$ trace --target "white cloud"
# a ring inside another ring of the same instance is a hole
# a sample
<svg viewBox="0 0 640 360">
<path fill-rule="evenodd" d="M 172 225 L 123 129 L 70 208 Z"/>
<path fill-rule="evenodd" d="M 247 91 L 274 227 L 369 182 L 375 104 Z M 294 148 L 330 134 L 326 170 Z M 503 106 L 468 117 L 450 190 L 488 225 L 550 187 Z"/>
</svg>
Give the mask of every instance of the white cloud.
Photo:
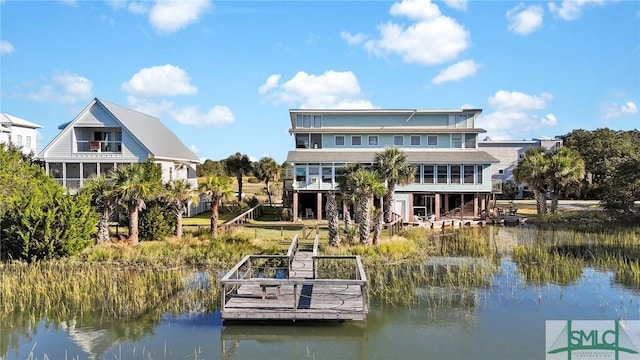
<svg viewBox="0 0 640 360">
<path fill-rule="evenodd" d="M 629 101 L 623 104 L 614 103 L 609 105 L 605 110 L 604 119 L 613 119 L 626 117 L 633 116 L 638 114 L 638 107 L 633 101 Z"/>
<path fill-rule="evenodd" d="M 445 82 L 454 81 L 458 81 L 463 79 L 467 77 L 475 75 L 480 66 L 473 60 L 464 60 L 450 66 L 440 72 L 436 77 L 432 79 L 431 84 L 439 84 Z"/>
<path fill-rule="evenodd" d="M 468 1 L 466 0 L 444 0 L 445 4 L 449 7 L 458 10 L 462 11 L 466 11 L 467 9 Z"/>
<path fill-rule="evenodd" d="M 293 78 L 281 84 L 276 84 L 263 94 L 267 99 L 277 103 L 283 103 L 292 105 L 301 108 L 327 108 L 331 109 L 340 108 L 375 108 L 372 104 L 364 98 L 356 77 L 351 71 L 342 72 L 330 70 L 320 75 L 307 74 L 303 71 L 298 72 Z M 273 79 L 274 74 L 268 78 Z M 263 88 L 269 81 L 268 79 Z"/>
<path fill-rule="evenodd" d="M 544 11 L 542 7 L 537 5 L 531 5 L 527 7 L 521 2 L 519 5 L 507 11 L 506 15 L 508 22 L 508 29 L 519 35 L 528 35 L 540 29 L 543 23 Z"/>
<path fill-rule="evenodd" d="M 195 145 L 190 145 L 189 148 L 194 154 L 197 154 L 199 152 L 199 148 Z"/>
<path fill-rule="evenodd" d="M 13 52 L 16 50 L 15 49 L 14 45 L 10 42 L 5 40 L 1 40 L 0 43 L 0 55 L 8 54 Z"/>
<path fill-rule="evenodd" d="M 210 5 L 210 0 L 158 0 L 150 10 L 149 19 L 154 28 L 163 33 L 173 33 L 192 24 L 197 22 L 202 13 L 208 9 Z"/>
<path fill-rule="evenodd" d="M 495 95 L 489 98 L 489 103 L 495 108 L 502 111 L 513 110 L 520 110 L 543 109 L 547 107 L 547 102 L 553 99 L 552 95 L 548 93 L 542 93 L 539 95 L 530 95 L 520 92 L 511 92 L 503 90 L 498 90 Z"/>
<path fill-rule="evenodd" d="M 152 97 L 163 96 L 186 95 L 194 94 L 198 91 L 196 87 L 190 84 L 190 79 L 187 73 L 179 67 L 169 64 L 159 66 L 155 66 L 142 69 L 135 74 L 126 82 L 121 85 L 121 88 L 131 96 L 138 97 Z"/>
<path fill-rule="evenodd" d="M 215 106 L 205 113 L 201 113 L 197 107 L 193 106 L 190 106 L 178 109 L 175 109 L 170 112 L 173 118 L 181 124 L 186 125 L 206 126 L 211 125 L 226 125 L 235 121 L 235 117 L 229 108 L 225 106 Z"/>
<path fill-rule="evenodd" d="M 554 2 L 550 2 L 548 5 L 551 12 L 558 17 L 564 20 L 574 20 L 578 18 L 582 15 L 582 11 L 584 7 L 591 5 L 603 5 L 607 2 L 604 0 L 563 0 L 559 6 Z"/>
<path fill-rule="evenodd" d="M 42 102 L 53 102 L 65 104 L 74 104 L 80 101 L 88 101 L 92 97 L 92 91 L 93 85 L 91 81 L 86 78 L 70 72 L 55 73 L 52 78 L 52 84 L 48 84 L 41 86 L 37 92 L 31 93 L 27 96 L 32 100 Z"/>
<path fill-rule="evenodd" d="M 340 35 L 341 38 L 351 45 L 356 45 L 361 43 L 367 39 L 366 35 L 361 33 L 353 34 L 347 31 L 342 31 Z"/>
<path fill-rule="evenodd" d="M 538 110 L 543 110 L 547 108 L 547 103 L 553 99 L 552 95 L 547 93 L 543 93 L 539 95 L 530 95 L 520 92 L 511 92 L 500 90 L 493 96 L 488 99 L 490 105 L 495 108 L 495 112 L 480 116 L 475 125 L 486 130 L 492 139 L 521 139 L 523 133 L 557 126 L 558 121 L 555 115 L 550 113 L 542 114 L 538 114 L 533 111 Z"/>
<path fill-rule="evenodd" d="M 258 89 L 259 94 L 264 94 L 277 87 L 279 83 L 281 76 L 280 74 L 273 74 L 268 77 L 265 83 L 266 84 L 261 85 Z"/>
<path fill-rule="evenodd" d="M 387 54 L 395 54 L 402 57 L 403 61 L 410 63 L 416 63 L 426 65 L 433 65 L 453 60 L 470 45 L 469 32 L 452 18 L 441 15 L 439 8 L 429 0 L 405 0 L 400 3 L 394 3 L 389 12 L 395 16 L 405 16 L 418 22 L 408 26 L 391 22 L 377 26 L 381 36 L 376 40 L 369 40 L 364 43 L 366 49 L 379 56 Z"/>
</svg>

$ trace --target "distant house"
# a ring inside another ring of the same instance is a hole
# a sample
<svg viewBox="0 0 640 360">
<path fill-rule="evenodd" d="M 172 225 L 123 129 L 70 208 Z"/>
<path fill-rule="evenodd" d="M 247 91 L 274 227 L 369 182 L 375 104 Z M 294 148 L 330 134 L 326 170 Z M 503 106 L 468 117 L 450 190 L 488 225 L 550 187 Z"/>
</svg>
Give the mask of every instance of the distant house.
<svg viewBox="0 0 640 360">
<path fill-rule="evenodd" d="M 36 140 L 36 130 L 42 127 L 41 126 L 32 122 L 8 114 L 2 113 L 0 116 L 0 143 L 10 143 L 20 148 L 24 154 L 28 154 L 32 152 L 35 154 L 37 153 Z"/>
<path fill-rule="evenodd" d="M 349 163 L 373 164 L 376 153 L 383 152 L 386 147 L 396 147 L 405 152 L 408 161 L 416 166 L 417 170 L 411 184 L 397 186 L 392 210 L 409 222 L 415 221 L 416 217 L 432 217 L 436 219 L 448 216 L 477 216 L 488 207 L 488 200 L 495 190 L 491 180 L 492 166 L 499 161 L 477 146 L 478 135 L 486 131 L 475 127 L 475 119 L 481 114 L 481 109 L 449 110 L 424 110 L 404 109 L 338 110 L 307 109 L 303 110 L 290 110 L 291 127 L 289 131 L 294 137 L 293 150 L 289 151 L 287 161 L 291 166 L 285 182 L 285 195 L 292 205 L 294 220 L 300 217 L 318 219 L 326 218 L 326 193 L 331 190 L 339 191 L 336 181 L 338 169 Z"/>
<path fill-rule="evenodd" d="M 563 143 L 562 139 L 556 138 L 551 138 L 542 137 L 529 140 L 496 140 L 486 139 L 478 142 L 479 147 L 500 161 L 492 167 L 492 179 L 503 184 L 510 180 L 514 180 L 513 171 L 528 149 L 532 147 L 539 148 L 545 148 L 551 150 L 561 147 Z M 525 184 L 518 184 L 516 199 L 521 199 L 527 196 L 529 189 Z"/>
<path fill-rule="evenodd" d="M 157 118 L 107 101 L 95 98 L 72 121 L 60 126 L 61 132 L 39 153 L 39 158 L 45 162 L 45 171 L 73 193 L 82 187 L 87 180 L 96 175 L 108 175 L 109 171 L 119 166 L 144 162 L 151 159 L 162 169 L 162 179 L 166 182 L 179 179 L 184 179 L 191 183 L 192 187 L 197 188 L 196 167 L 199 161 L 196 155 L 170 130 Z"/>
</svg>

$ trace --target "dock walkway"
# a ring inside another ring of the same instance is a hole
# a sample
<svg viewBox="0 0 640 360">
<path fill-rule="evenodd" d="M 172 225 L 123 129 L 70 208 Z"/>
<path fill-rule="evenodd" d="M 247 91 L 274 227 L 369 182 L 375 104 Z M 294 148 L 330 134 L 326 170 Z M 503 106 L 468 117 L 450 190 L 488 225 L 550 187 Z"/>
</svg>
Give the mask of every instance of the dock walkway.
<svg viewBox="0 0 640 360">
<path fill-rule="evenodd" d="M 287 320 L 291 321 L 302 320 L 365 320 L 368 311 L 367 286 L 366 276 L 359 256 L 323 256 L 317 254 L 318 242 L 317 235 L 314 244 L 313 251 L 298 250 L 298 237 L 295 236 L 286 255 L 249 255 L 244 258 L 221 279 L 221 310 L 222 320 Z M 345 272 L 351 278 L 320 278 L 318 268 L 324 262 L 340 262 Z"/>
</svg>

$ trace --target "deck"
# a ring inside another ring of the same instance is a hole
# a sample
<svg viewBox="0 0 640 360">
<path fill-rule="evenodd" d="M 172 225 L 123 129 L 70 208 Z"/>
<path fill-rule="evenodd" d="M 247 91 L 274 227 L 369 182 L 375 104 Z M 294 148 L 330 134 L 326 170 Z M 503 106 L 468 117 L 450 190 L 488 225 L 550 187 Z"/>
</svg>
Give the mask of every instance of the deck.
<svg viewBox="0 0 640 360">
<path fill-rule="evenodd" d="M 359 256 L 323 256 L 317 254 L 317 236 L 312 251 L 298 250 L 298 236 L 293 239 L 286 255 L 249 255 L 244 258 L 221 279 L 221 312 L 222 320 L 243 320 L 248 321 L 271 320 L 321 320 L 365 320 L 368 311 L 367 286 L 366 276 Z M 340 278 L 322 278 L 318 270 L 321 263 L 337 263 L 338 267 L 345 270 Z"/>
</svg>

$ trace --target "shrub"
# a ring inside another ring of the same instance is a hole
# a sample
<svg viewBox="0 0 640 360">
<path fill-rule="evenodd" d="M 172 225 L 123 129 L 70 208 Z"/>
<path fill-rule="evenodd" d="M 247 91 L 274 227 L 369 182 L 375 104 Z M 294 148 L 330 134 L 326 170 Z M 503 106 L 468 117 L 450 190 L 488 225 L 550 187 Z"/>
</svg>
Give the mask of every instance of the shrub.
<svg viewBox="0 0 640 360">
<path fill-rule="evenodd" d="M 175 218 L 168 206 L 165 206 L 158 201 L 147 204 L 146 210 L 140 212 L 139 227 L 139 236 L 141 240 L 161 240 L 172 234 L 175 228 Z"/>
</svg>

